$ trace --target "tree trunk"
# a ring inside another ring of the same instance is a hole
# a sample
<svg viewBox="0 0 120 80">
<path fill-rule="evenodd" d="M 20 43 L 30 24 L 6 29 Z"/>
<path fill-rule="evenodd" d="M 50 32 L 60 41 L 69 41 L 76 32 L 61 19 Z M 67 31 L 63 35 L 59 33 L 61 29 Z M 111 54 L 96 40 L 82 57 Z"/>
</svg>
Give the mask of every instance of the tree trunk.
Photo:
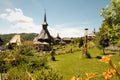
<svg viewBox="0 0 120 80">
<path fill-rule="evenodd" d="M 105 51 L 103 47 L 103 55 L 105 55 Z"/>
</svg>

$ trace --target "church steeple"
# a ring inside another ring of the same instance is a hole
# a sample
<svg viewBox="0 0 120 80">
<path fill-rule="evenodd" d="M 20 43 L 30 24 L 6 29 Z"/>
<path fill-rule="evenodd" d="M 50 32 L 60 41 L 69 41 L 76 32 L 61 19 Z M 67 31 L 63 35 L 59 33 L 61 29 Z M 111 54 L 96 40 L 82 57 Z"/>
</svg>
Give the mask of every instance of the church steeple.
<svg viewBox="0 0 120 80">
<path fill-rule="evenodd" d="M 44 22 L 48 22 L 46 20 L 46 12 L 45 10 L 44 18 Z"/>
<path fill-rule="evenodd" d="M 94 31 L 93 31 L 95 35 L 96 32 L 94 27 Z"/>
<path fill-rule="evenodd" d="M 47 25 L 46 14 L 46 10 L 44 14 L 44 19 L 42 25 L 42 29 L 40 33 L 37 37 L 34 38 L 34 44 L 38 46 L 36 46 L 38 49 L 38 51 L 47 51 L 51 50 L 51 43 L 53 43 L 53 38 L 50 34 L 47 28 L 48 24 Z M 46 45 L 47 45 L 47 46 L 46 47 Z"/>
<path fill-rule="evenodd" d="M 44 16 L 44 21 L 42 25 L 44 26 L 42 27 L 46 26 L 47 28 L 48 24 L 46 18 L 46 10 Z"/>
</svg>

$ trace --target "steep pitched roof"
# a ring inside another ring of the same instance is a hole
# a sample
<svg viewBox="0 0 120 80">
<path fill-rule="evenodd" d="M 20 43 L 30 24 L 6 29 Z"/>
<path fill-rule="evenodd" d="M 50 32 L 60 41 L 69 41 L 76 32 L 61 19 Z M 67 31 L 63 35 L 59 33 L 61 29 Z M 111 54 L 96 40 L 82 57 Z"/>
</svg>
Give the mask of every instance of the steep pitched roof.
<svg viewBox="0 0 120 80">
<path fill-rule="evenodd" d="M 39 39 L 44 40 L 48 40 L 46 39 L 51 40 L 52 37 L 51 36 L 48 30 L 46 29 L 48 28 L 44 29 L 44 27 L 38 36 L 38 40 L 41 40 Z"/>
<path fill-rule="evenodd" d="M 20 35 L 14 35 L 16 36 L 12 36 L 14 37 L 8 42 L 12 44 L 13 43 L 18 44 L 16 45 L 21 45 L 21 40 Z"/>
<path fill-rule="evenodd" d="M 44 16 L 44 21 L 42 25 L 42 29 L 39 35 L 36 37 L 35 38 L 33 41 L 38 42 L 36 41 L 45 42 L 51 43 L 52 39 L 53 39 L 48 30 L 47 27 L 48 26 L 46 18 L 46 12 Z"/>
</svg>

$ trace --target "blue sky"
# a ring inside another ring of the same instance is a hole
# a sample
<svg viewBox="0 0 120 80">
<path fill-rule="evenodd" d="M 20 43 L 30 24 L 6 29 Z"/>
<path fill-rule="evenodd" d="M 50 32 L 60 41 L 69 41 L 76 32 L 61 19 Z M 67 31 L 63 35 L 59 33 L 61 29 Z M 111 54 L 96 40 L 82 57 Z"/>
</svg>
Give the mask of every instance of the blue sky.
<svg viewBox="0 0 120 80">
<path fill-rule="evenodd" d="M 46 8 L 47 17 L 47 21 L 49 25 L 48 28 L 49 31 L 52 36 L 56 36 L 59 33 L 61 37 L 79 37 L 84 35 L 84 28 L 88 28 L 90 33 L 95 27 L 96 31 L 98 31 L 103 19 L 104 18 L 100 17 L 100 10 L 105 7 L 105 6 L 110 4 L 110 0 L 0 0 L 0 34 L 13 33 L 23 33 L 21 32 L 32 33 L 30 32 L 40 33 L 41 29 L 42 29 L 41 24 L 42 24 L 45 11 L 44 11 Z"/>
</svg>

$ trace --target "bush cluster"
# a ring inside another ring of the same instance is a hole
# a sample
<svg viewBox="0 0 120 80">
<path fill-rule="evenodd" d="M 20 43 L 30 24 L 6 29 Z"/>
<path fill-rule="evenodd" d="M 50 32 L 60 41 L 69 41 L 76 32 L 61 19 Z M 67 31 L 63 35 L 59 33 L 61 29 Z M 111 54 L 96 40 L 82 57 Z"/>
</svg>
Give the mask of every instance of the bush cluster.
<svg viewBox="0 0 120 80">
<path fill-rule="evenodd" d="M 49 80 L 47 79 L 52 80 L 52 79 L 57 80 L 61 80 L 61 76 L 52 70 L 48 64 L 47 65 L 48 60 L 47 62 L 47 57 L 45 56 L 39 56 L 35 54 L 34 53 L 34 49 L 32 45 L 27 43 L 24 44 L 20 46 L 14 46 L 14 49 L 12 50 L 7 51 L 2 53 L 0 53 L 0 73 L 4 74 L 2 73 L 6 74 L 2 76 L 4 79 L 9 80 L 30 80 L 30 78 L 31 78 L 35 80 L 39 80 L 43 79 L 44 80 L 44 79 Z M 38 73 L 40 74 L 37 74 Z"/>
</svg>

